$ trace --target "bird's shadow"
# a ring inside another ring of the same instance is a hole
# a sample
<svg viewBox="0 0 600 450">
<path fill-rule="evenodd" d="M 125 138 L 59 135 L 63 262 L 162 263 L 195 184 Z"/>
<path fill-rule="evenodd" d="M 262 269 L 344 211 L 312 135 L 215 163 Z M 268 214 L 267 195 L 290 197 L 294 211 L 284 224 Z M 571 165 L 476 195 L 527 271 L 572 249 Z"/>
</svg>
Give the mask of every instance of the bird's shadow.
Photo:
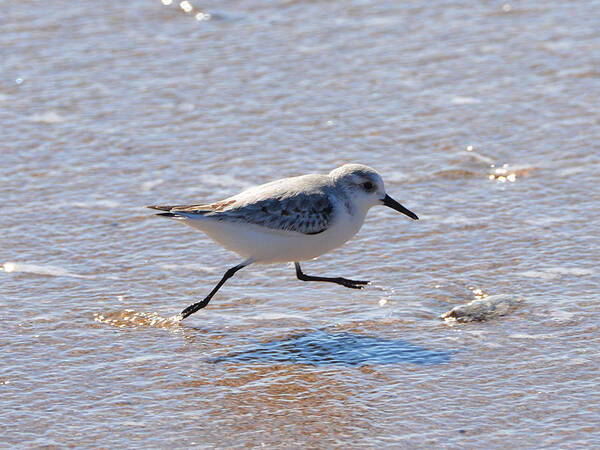
<svg viewBox="0 0 600 450">
<path fill-rule="evenodd" d="M 403 340 L 382 338 L 345 332 L 331 333 L 324 331 L 317 331 L 287 337 L 283 339 L 245 346 L 241 351 L 234 352 L 212 359 L 213 363 L 229 362 L 264 363 L 288 363 L 305 364 L 318 366 L 327 365 L 334 365 L 357 366 L 408 363 L 422 365 L 430 365 L 446 363 L 450 361 L 452 351 L 426 349 Z"/>
</svg>

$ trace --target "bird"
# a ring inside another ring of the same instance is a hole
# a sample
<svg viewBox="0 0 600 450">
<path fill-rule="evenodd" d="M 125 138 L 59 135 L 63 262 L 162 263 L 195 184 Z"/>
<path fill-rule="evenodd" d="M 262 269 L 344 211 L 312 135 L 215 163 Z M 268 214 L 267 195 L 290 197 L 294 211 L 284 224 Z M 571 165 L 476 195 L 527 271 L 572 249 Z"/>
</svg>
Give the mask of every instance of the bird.
<svg viewBox="0 0 600 450">
<path fill-rule="evenodd" d="M 147 208 L 161 211 L 157 216 L 178 220 L 203 232 L 217 244 L 237 254 L 244 259 L 241 263 L 227 270 L 221 279 L 204 299 L 185 308 L 179 315 L 180 321 L 207 306 L 219 289 L 239 270 L 252 264 L 294 263 L 297 279 L 304 281 L 330 282 L 354 289 L 362 289 L 370 281 L 307 275 L 302 270 L 299 262 L 313 259 L 339 247 L 354 236 L 360 229 L 370 208 L 376 205 L 387 206 L 417 221 L 418 216 L 388 195 L 381 175 L 375 170 L 363 164 L 345 164 L 326 174 L 309 174 L 281 179 L 249 188 L 235 195 L 213 203 L 180 205 L 152 205 Z"/>
</svg>

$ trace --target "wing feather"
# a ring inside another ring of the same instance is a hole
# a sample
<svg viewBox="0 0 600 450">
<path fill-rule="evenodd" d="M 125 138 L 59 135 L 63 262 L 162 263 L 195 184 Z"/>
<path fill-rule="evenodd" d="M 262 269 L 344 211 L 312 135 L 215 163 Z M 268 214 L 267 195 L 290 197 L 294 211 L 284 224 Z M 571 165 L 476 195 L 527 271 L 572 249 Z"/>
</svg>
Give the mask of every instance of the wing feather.
<svg viewBox="0 0 600 450">
<path fill-rule="evenodd" d="M 315 192 L 313 193 L 299 193 L 281 198 L 274 197 L 258 200 L 248 203 L 241 203 L 234 198 L 211 204 L 199 205 L 180 205 L 169 208 L 165 207 L 160 208 L 176 215 L 182 215 L 193 219 L 195 215 L 206 217 L 226 222 L 241 222 L 250 223 L 272 229 L 286 231 L 293 231 L 305 234 L 317 234 L 326 230 L 332 221 L 334 210 L 334 205 L 328 196 L 323 192 Z"/>
</svg>

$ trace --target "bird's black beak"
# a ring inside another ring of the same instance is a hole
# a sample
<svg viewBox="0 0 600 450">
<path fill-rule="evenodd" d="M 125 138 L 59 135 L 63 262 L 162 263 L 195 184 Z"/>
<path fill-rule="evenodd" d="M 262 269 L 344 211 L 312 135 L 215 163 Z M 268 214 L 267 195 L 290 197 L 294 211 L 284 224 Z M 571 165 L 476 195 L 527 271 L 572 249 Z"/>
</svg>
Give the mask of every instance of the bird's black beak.
<svg viewBox="0 0 600 450">
<path fill-rule="evenodd" d="M 418 220 L 418 216 L 403 206 L 395 200 L 388 195 L 386 194 L 385 198 L 382 200 L 382 204 L 402 213 L 415 220 Z"/>
</svg>

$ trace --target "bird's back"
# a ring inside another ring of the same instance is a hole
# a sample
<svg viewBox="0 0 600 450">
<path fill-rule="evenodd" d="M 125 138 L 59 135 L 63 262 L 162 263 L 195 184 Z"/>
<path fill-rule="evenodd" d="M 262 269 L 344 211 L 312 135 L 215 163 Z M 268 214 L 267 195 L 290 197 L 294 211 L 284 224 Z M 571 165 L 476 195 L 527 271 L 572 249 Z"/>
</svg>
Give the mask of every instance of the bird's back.
<svg viewBox="0 0 600 450">
<path fill-rule="evenodd" d="M 152 208 L 166 211 L 163 216 L 184 218 L 194 221 L 208 221 L 247 223 L 278 231 L 292 231 L 308 235 L 321 233 L 330 226 L 336 212 L 335 196 L 330 195 L 334 188 L 329 177 L 325 175 L 310 174 L 302 176 L 282 179 L 250 188 L 236 195 L 214 203 L 170 206 L 156 206 Z M 200 224 L 189 224 L 202 229 Z"/>
</svg>

